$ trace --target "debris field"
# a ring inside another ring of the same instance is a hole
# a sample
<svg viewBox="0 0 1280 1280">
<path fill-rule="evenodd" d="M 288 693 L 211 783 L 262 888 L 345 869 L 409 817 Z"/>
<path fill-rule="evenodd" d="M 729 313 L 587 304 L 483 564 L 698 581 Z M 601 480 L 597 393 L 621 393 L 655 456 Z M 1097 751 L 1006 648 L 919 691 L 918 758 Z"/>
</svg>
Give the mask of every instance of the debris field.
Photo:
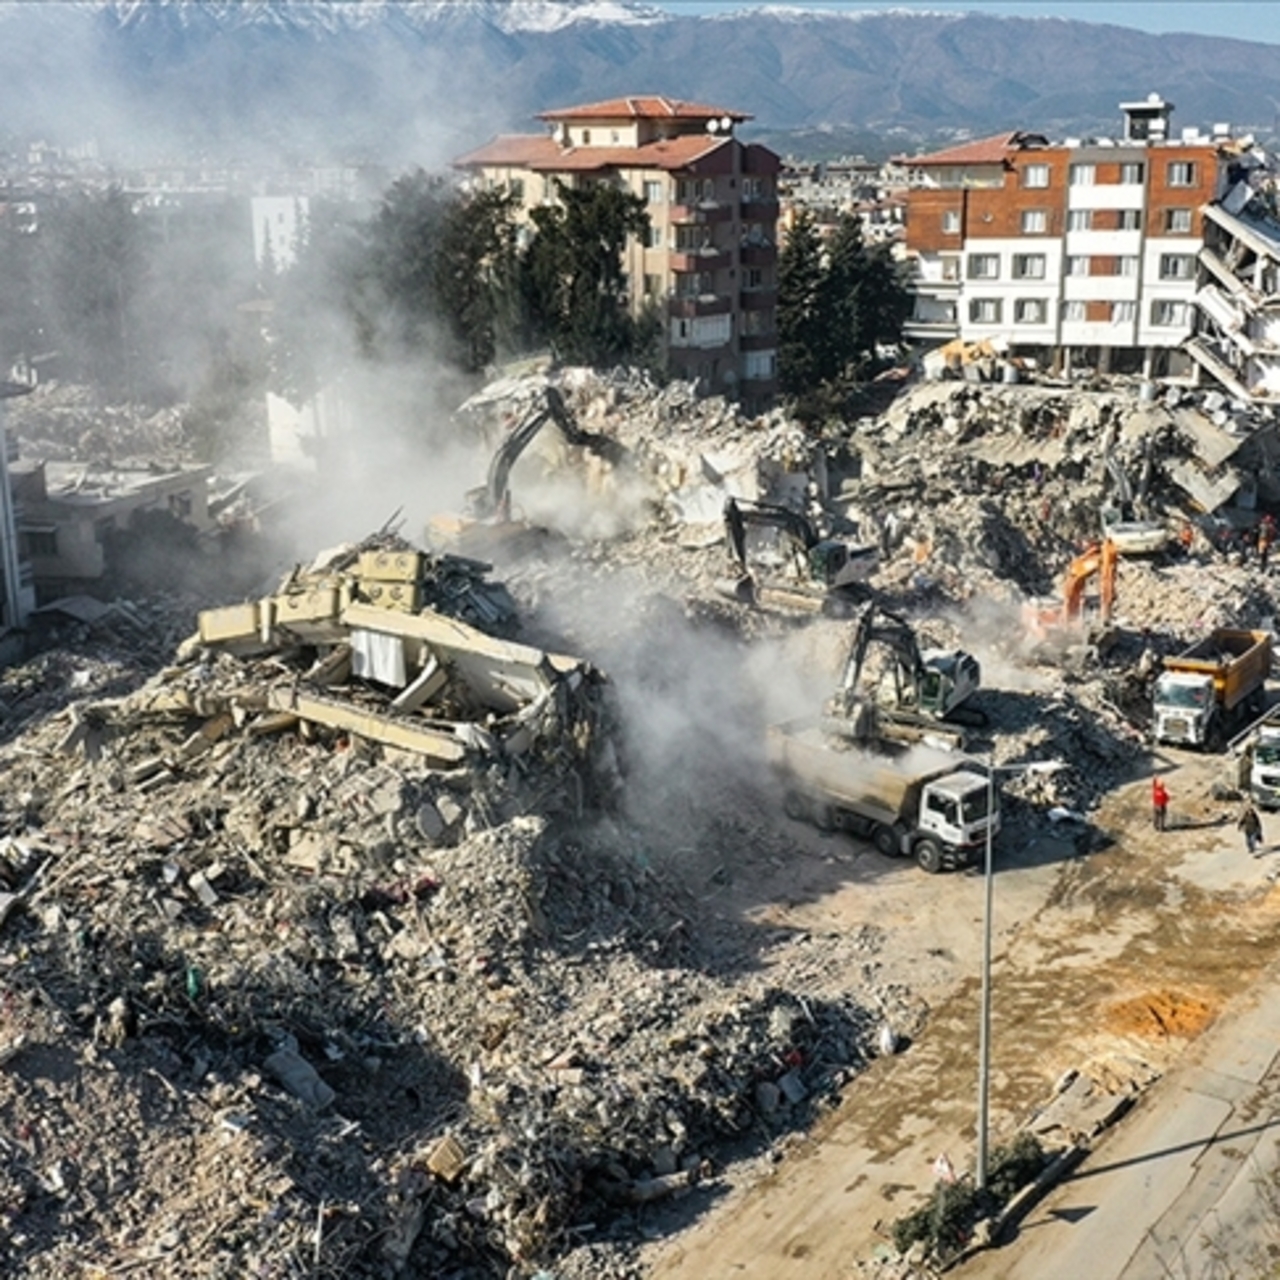
<svg viewBox="0 0 1280 1280">
<path fill-rule="evenodd" d="M 1273 627 L 1272 573 L 1242 536 L 1280 496 L 1274 422 L 1207 392 L 1174 387 L 1153 401 L 1120 382 L 1101 388 L 932 381 L 907 386 L 882 414 L 817 430 L 625 373 L 564 370 L 555 379 L 579 424 L 621 446 L 612 461 L 546 438 L 511 473 L 519 525 L 553 524 L 539 555 L 504 558 L 498 527 L 491 563 L 388 531 L 314 556 L 256 600 L 137 600 L 48 637 L 48 648 L 0 676 L 0 1245 L 15 1275 L 639 1277 L 638 1249 L 653 1207 L 774 1157 L 877 1058 L 927 1033 L 929 1009 L 910 974 L 883 962 L 876 930 L 819 935 L 725 921 L 706 906 L 722 876 L 788 855 L 795 837 L 762 761 L 769 720 L 817 712 L 842 662 L 849 624 L 811 609 L 778 615 L 725 598 L 724 498 L 782 503 L 879 547 L 871 591 L 938 643 L 971 647 L 985 664 L 983 749 L 999 764 L 1058 763 L 1007 779 L 1005 839 L 1049 823 L 1075 824 L 1088 851 L 1090 813 L 1134 768 L 1145 739 L 1139 656 L 1173 652 L 1213 625 Z M 1110 506 L 1168 523 L 1168 551 L 1122 561 L 1117 586 L 1118 643 L 1069 667 L 1035 660 L 1017 643 L 1020 601 L 1049 593 Z M 494 384 L 458 418 L 488 444 L 540 394 L 541 376 Z M 673 674 L 706 652 L 706 706 Z M 1117 1019 L 1165 1019 L 1161 1010 L 1132 1007 Z"/>
</svg>

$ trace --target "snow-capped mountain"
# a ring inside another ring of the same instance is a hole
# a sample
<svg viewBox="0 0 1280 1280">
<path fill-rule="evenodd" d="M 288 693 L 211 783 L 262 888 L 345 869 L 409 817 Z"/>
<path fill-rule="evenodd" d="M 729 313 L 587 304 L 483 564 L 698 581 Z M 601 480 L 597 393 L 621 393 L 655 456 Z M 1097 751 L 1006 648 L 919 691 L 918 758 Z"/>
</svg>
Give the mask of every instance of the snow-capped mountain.
<svg viewBox="0 0 1280 1280">
<path fill-rule="evenodd" d="M 319 159 L 359 155 L 393 165 L 439 165 L 500 131 L 537 129 L 538 110 L 639 92 L 726 103 L 753 114 L 756 128 L 816 130 L 847 126 L 894 136 L 899 144 L 1025 127 L 1051 133 L 1105 133 L 1118 127 L 1117 103 L 1156 90 L 1177 102 L 1176 124 L 1205 126 L 1220 120 L 1271 130 L 1273 86 L 1280 80 L 1280 47 L 1193 36 L 1154 36 L 1118 27 L 1042 18 L 991 17 L 969 13 L 853 12 L 776 5 L 707 14 L 616 0 L 81 0 L 77 3 L 0 3 L 0 140 L 98 141 L 104 153 L 207 155 L 223 159 L 263 153 Z"/>
</svg>

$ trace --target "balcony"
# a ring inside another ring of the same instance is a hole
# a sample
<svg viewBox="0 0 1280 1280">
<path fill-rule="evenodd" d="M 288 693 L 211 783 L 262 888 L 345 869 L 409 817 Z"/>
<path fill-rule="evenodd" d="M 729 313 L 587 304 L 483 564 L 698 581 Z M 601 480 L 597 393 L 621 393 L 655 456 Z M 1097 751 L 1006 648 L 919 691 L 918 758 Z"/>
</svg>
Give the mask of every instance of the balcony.
<svg viewBox="0 0 1280 1280">
<path fill-rule="evenodd" d="M 732 220 L 734 213 L 734 206 L 713 201 L 701 201 L 693 204 L 676 204 L 671 206 L 669 212 L 670 222 L 679 225 L 707 225 Z"/>
<path fill-rule="evenodd" d="M 769 221 L 776 221 L 779 214 L 779 199 L 774 195 L 755 197 L 744 197 L 741 203 L 741 213 L 744 220 L 760 222 Z"/>
<path fill-rule="evenodd" d="M 732 297 L 712 294 L 703 294 L 694 296 L 675 296 L 670 298 L 668 308 L 670 317 L 686 319 L 730 313 L 732 309 Z"/>
<path fill-rule="evenodd" d="M 739 349 L 743 352 L 775 349 L 778 342 L 778 335 L 776 331 L 767 333 L 744 333 L 739 336 Z"/>
<path fill-rule="evenodd" d="M 762 288 L 758 289 L 745 289 L 740 292 L 740 308 L 745 311 L 757 311 L 776 307 L 778 299 L 777 290 L 772 288 Z"/>
<path fill-rule="evenodd" d="M 731 264 L 731 255 L 728 249 L 712 246 L 693 250 L 676 250 L 669 255 L 669 268 L 675 272 L 701 272 L 728 268 Z"/>
<path fill-rule="evenodd" d="M 778 251 L 776 245 L 770 244 L 755 244 L 750 243 L 741 245 L 740 254 L 740 261 L 743 266 L 770 266 L 776 264 Z"/>
</svg>

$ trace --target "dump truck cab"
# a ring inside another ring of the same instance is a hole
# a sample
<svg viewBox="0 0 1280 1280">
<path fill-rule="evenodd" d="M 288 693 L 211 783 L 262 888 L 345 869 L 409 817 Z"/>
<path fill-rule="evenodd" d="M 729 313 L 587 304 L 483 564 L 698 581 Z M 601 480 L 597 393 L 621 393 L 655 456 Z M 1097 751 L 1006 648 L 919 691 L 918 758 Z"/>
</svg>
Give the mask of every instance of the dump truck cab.
<svg viewBox="0 0 1280 1280">
<path fill-rule="evenodd" d="M 1250 791 L 1257 806 L 1269 810 L 1280 809 L 1280 726 L 1271 725 L 1260 729 L 1253 744 L 1250 771 Z"/>
<path fill-rule="evenodd" d="M 971 770 L 960 770 L 927 783 L 922 790 L 918 826 L 920 836 L 935 841 L 961 866 L 975 860 L 978 850 L 984 848 L 989 828 L 993 838 L 1001 826 L 998 804 L 989 821 L 991 793 L 987 778 Z M 927 871 L 932 869 L 921 857 L 919 837 L 910 851 Z"/>
<path fill-rule="evenodd" d="M 1154 709 L 1157 723 L 1156 730 L 1158 740 L 1166 742 L 1181 742 L 1193 745 L 1205 745 L 1209 721 L 1215 705 L 1213 677 L 1191 673 L 1165 672 L 1158 678 L 1154 694 Z"/>
</svg>

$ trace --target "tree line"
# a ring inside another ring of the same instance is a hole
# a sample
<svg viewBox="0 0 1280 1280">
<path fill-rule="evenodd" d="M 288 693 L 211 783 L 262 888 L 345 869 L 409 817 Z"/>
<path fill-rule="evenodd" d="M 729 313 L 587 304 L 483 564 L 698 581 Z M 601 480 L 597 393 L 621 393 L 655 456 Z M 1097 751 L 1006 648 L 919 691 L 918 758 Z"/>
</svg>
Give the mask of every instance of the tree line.
<svg viewBox="0 0 1280 1280">
<path fill-rule="evenodd" d="M 565 362 L 603 366 L 634 362 L 660 371 L 664 316 L 656 301 L 638 312 L 629 305 L 623 253 L 629 240 L 647 235 L 650 222 L 642 199 L 608 183 L 559 189 L 557 202 L 532 209 L 528 225 L 519 225 L 515 199 L 503 190 L 466 190 L 444 178 L 417 170 L 392 182 L 371 214 L 356 218 L 349 207 L 314 199 L 288 266 L 253 261 L 242 201 L 213 202 L 199 217 L 164 218 L 117 189 L 65 199 L 42 209 L 37 228 L 0 217 L 0 362 L 55 353 L 60 376 L 94 386 L 102 396 L 190 404 L 193 434 L 218 435 L 220 418 L 233 417 L 267 387 L 301 405 L 334 373 L 351 364 L 432 360 L 471 379 L 502 358 L 546 349 Z M 825 241 L 811 214 L 799 213 L 780 255 L 778 278 L 778 375 L 782 392 L 805 403 L 829 400 L 875 371 L 887 346 L 899 340 L 908 302 L 899 271 L 885 246 L 865 243 L 857 219 L 845 216 Z"/>
</svg>

